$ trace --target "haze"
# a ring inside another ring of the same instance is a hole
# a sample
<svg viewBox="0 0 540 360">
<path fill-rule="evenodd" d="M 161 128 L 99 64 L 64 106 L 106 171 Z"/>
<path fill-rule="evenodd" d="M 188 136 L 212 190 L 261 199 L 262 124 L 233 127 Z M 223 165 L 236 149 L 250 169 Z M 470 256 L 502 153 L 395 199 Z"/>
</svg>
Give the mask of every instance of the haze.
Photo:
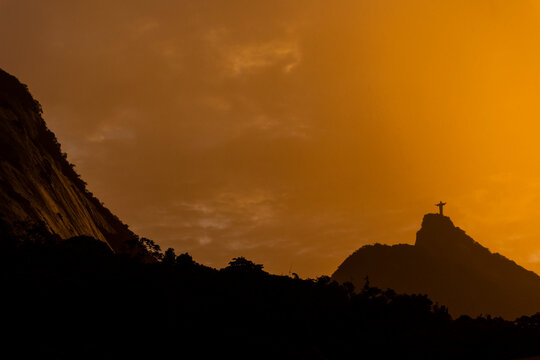
<svg viewBox="0 0 540 360">
<path fill-rule="evenodd" d="M 295 272 L 305 277 L 332 273 L 344 258 L 362 245 L 373 243 L 413 243 L 424 213 L 438 211 L 434 204 L 446 200 L 445 213 L 476 240 L 540 274 L 540 165 L 540 1 L 379 0 L 305 1 L 142 1 L 0 0 L 0 66 L 26 83 L 44 107 L 44 118 L 93 192 L 134 231 L 180 253 L 188 251 L 201 263 L 221 268 L 233 257 L 245 256 L 274 273 Z"/>
</svg>

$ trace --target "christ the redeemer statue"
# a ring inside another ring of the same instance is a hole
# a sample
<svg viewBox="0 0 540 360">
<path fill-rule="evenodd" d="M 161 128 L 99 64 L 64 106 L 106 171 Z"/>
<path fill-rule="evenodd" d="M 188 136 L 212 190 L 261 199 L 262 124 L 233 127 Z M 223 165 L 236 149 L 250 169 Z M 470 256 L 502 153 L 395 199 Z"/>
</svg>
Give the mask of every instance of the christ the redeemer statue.
<svg viewBox="0 0 540 360">
<path fill-rule="evenodd" d="M 444 203 L 441 201 L 437 204 L 434 205 L 439 207 L 439 212 L 442 217 L 443 214 L 443 206 L 447 204 L 445 203 Z"/>
</svg>

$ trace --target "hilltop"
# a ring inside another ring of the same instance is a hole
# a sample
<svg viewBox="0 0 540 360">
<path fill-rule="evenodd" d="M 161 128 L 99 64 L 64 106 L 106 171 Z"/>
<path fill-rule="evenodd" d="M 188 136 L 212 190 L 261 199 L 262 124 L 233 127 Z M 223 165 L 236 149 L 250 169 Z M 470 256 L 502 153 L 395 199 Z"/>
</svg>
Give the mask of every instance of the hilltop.
<svg viewBox="0 0 540 360">
<path fill-rule="evenodd" d="M 464 315 L 477 316 L 481 314 L 488 314 L 512 319 L 520 315 L 537 313 L 540 309 L 540 276 L 522 267 L 498 253 L 493 253 L 470 237 L 461 229 L 455 226 L 449 217 L 438 214 L 425 214 L 421 227 L 417 233 L 415 246 L 403 244 L 391 246 L 378 244 L 364 246 L 353 253 L 341 264 L 331 277 L 339 282 L 351 282 L 357 286 L 361 286 L 367 276 L 372 285 L 385 289 L 390 288 L 400 293 L 418 294 L 427 294 L 432 300 L 448 307 L 451 314 L 455 316 Z"/>
</svg>

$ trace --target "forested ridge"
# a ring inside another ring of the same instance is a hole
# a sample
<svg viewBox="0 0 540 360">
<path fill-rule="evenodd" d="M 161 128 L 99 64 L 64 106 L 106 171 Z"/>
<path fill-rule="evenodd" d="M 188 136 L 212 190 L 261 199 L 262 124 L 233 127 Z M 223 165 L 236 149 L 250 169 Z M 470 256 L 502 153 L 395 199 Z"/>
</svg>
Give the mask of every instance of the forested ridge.
<svg viewBox="0 0 540 360">
<path fill-rule="evenodd" d="M 350 283 L 340 285 L 326 276 L 314 279 L 272 275 L 264 271 L 264 267 L 242 257 L 233 258 L 228 266 L 218 270 L 196 263 L 187 252 L 177 256 L 172 248 L 163 254 L 159 248 L 152 249 L 160 260 L 150 264 L 132 256 L 112 253 L 105 243 L 88 237 L 76 237 L 62 242 L 35 227 L 25 239 L 14 237 L 5 226 L 0 233 L 0 274 L 3 286 L 1 323 L 9 336 L 3 337 L 4 349 L 12 348 L 23 356 L 60 359 L 87 358 L 169 358 L 231 356 L 246 358 L 340 359 L 353 358 L 515 358 L 540 354 L 540 314 L 509 321 L 488 316 L 452 318 L 443 305 L 435 304 L 425 295 L 404 295 L 370 286 L 368 278 L 358 290 Z"/>
</svg>

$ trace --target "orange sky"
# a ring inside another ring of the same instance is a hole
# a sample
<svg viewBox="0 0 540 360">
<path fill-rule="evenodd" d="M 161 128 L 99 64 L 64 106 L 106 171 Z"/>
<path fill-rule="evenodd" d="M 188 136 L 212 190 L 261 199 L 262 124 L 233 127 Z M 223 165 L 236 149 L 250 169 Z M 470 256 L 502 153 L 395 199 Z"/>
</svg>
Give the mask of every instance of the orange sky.
<svg viewBox="0 0 540 360">
<path fill-rule="evenodd" d="M 233 256 L 246 256 L 274 273 L 296 272 L 305 277 L 331 273 L 348 254 L 366 243 L 413 243 L 424 213 L 436 211 L 435 202 L 448 201 L 447 214 L 479 242 L 540 274 L 540 133 L 540 1 L 424 0 L 261 1 L 85 0 L 0 0 L 0 66 L 25 82 L 44 107 L 47 122 L 94 193 L 133 230 L 179 252 L 188 251 L 200 262 L 221 268 Z"/>
</svg>

